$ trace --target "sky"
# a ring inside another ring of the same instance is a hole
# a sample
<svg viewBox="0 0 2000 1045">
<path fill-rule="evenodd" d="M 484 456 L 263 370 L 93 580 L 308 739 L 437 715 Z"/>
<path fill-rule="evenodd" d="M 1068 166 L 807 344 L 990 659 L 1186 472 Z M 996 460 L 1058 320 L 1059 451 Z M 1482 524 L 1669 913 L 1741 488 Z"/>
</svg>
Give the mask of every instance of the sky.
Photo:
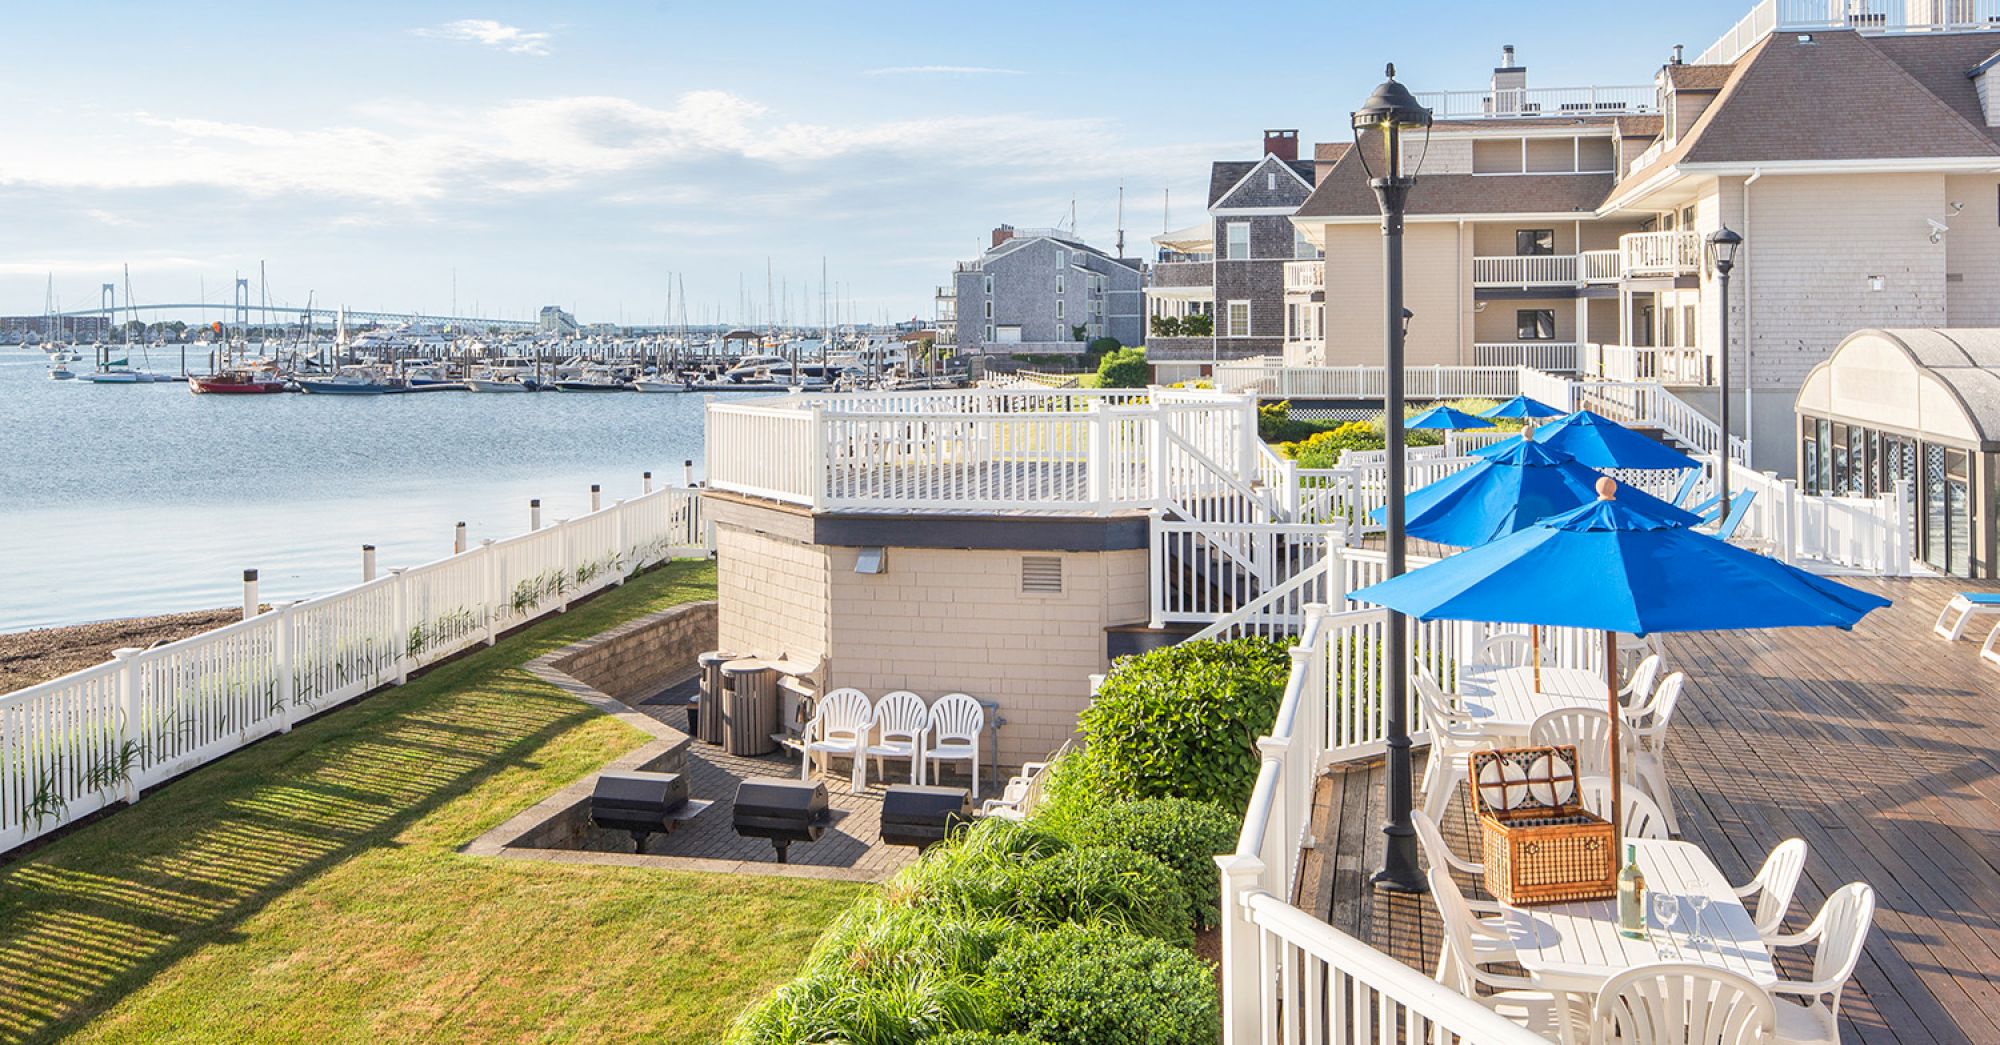
<svg viewBox="0 0 2000 1045">
<path fill-rule="evenodd" d="M 238 274 L 277 303 L 515 317 L 558 303 L 588 322 L 678 323 L 680 285 L 689 322 L 745 319 L 742 301 L 764 314 L 767 264 L 778 317 L 817 323 L 822 275 L 855 320 L 925 318 L 952 262 L 977 256 L 994 225 L 1075 225 L 1089 242 L 1112 246 L 1122 185 L 1128 254 L 1141 254 L 1150 235 L 1199 220 L 1210 160 L 1255 158 L 1264 128 L 1298 128 L 1304 142 L 1344 140 L 1347 114 L 1379 80 L 1386 60 L 1415 91 L 1483 87 L 1504 43 L 1516 44 L 1533 86 L 1646 83 L 1677 42 L 1698 53 L 1749 10 L 1748 0 L 1607 7 L 1603 2 L 1263 3 L 566 3 L 184 3 L 7 4 L 8 52 L 0 70 L 0 314 L 41 313 L 51 280 L 64 308 L 95 306 L 101 283 L 130 281 L 134 301 L 227 302 Z"/>
</svg>

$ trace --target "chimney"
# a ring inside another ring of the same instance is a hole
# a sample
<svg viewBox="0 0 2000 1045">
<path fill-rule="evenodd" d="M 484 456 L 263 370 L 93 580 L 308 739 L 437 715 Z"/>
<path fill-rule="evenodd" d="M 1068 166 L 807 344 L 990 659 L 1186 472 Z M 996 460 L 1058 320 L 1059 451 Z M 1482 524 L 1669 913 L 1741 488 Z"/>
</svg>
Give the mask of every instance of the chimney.
<svg viewBox="0 0 2000 1045">
<path fill-rule="evenodd" d="M 1298 160 L 1298 131 L 1294 129 L 1265 129 L 1264 134 L 1263 152 L 1288 162 Z"/>
<path fill-rule="evenodd" d="M 1676 66 L 1684 64 L 1684 45 L 1677 44 L 1673 46 L 1671 64 Z"/>
<path fill-rule="evenodd" d="M 1503 45 L 1500 65 L 1494 69 L 1491 81 L 1492 98 L 1490 103 L 1492 112 L 1497 115 L 1520 115 L 1526 111 L 1527 68 L 1516 64 L 1516 53 L 1513 44 Z"/>
<path fill-rule="evenodd" d="M 991 248 L 996 248 L 1002 244 L 1014 238 L 1015 231 L 1012 225 L 1003 224 L 992 230 L 991 243 Z"/>
</svg>

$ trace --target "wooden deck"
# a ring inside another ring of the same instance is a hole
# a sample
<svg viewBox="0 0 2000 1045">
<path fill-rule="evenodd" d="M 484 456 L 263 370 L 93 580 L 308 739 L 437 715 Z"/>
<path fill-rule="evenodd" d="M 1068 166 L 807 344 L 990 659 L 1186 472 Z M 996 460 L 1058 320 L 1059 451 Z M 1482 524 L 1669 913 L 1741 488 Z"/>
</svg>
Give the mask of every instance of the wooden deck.
<svg viewBox="0 0 2000 1045">
<path fill-rule="evenodd" d="M 1967 581 L 1852 581 L 1896 601 L 1848 634 L 1829 629 L 1675 635 L 1661 638 L 1668 669 L 1685 671 L 1690 679 L 1671 738 L 1672 782 L 1684 837 L 1703 846 L 1734 882 L 1747 881 L 1773 844 L 1795 835 L 1807 839 L 1812 851 L 1786 930 L 1803 929 L 1830 890 L 1859 879 L 1878 890 L 1879 907 L 1863 960 L 1842 1002 L 1843 1034 L 1847 1041 L 1913 1043 L 2000 1042 L 2000 672 L 1978 660 L 1976 638 L 1946 645 L 1929 628 L 1951 592 L 1995 587 Z M 1315 799 L 1314 846 L 1305 853 L 1298 902 L 1340 929 L 1431 973 L 1442 938 L 1429 898 L 1376 894 L 1365 879 L 1382 862 L 1381 814 L 1385 774 L 1378 759 L 1323 777 Z M 1470 825 L 1459 801 L 1444 825 L 1455 846 L 1469 853 Z M 1808 969 L 1797 952 L 1781 955 L 1781 975 L 1804 979 Z"/>
</svg>

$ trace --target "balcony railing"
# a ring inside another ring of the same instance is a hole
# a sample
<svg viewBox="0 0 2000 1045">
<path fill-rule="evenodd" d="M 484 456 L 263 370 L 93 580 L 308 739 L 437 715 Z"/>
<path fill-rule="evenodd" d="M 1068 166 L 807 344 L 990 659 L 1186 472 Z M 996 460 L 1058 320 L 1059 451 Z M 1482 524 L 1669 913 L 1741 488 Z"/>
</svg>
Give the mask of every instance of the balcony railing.
<svg viewBox="0 0 2000 1045">
<path fill-rule="evenodd" d="M 1904 0 L 1763 0 L 1695 60 L 1696 64 L 1732 64 L 1766 35 L 1781 30 L 1849 29 L 1867 33 L 1890 34 L 2000 28 L 2000 0 L 1935 0 L 1931 2 L 1908 2 Z"/>
<path fill-rule="evenodd" d="M 1517 287 L 1558 286 L 1573 287 L 1578 284 L 1578 260 L 1576 255 L 1553 255 L 1480 256 L 1473 259 L 1473 286 L 1478 287 Z"/>
<path fill-rule="evenodd" d="M 1631 277 L 1688 275 L 1699 272 L 1703 261 L 1703 244 L 1700 234 L 1690 231 L 1629 233 L 1620 237 L 1620 248 L 1623 253 L 1625 276 Z"/>
<path fill-rule="evenodd" d="M 1713 385 L 1715 377 L 1715 358 L 1708 350 L 1694 347 L 1641 347 L 1618 345 L 1587 344 L 1583 348 L 1580 372 L 1583 376 L 1599 380 L 1623 382 L 1652 381 L 1670 385 Z"/>
<path fill-rule="evenodd" d="M 1305 292 L 1318 291 L 1324 289 L 1324 262 L 1319 260 L 1287 261 L 1284 267 L 1284 289 L 1288 292 Z"/>
<path fill-rule="evenodd" d="M 1574 373 L 1578 368 L 1580 345 L 1573 342 L 1536 341 L 1507 343 L 1474 343 L 1472 362 L 1475 367 L 1514 367 L 1525 366 L 1551 373 Z"/>
<path fill-rule="evenodd" d="M 1623 262 L 1621 252 L 1616 249 L 1607 249 L 1581 252 L 1578 256 L 1581 281 L 1586 284 L 1616 283 L 1623 275 Z"/>
<path fill-rule="evenodd" d="M 1417 95 L 1420 104 L 1432 109 L 1435 117 L 1441 119 L 1493 117 L 1523 117 L 1645 113 L 1657 112 L 1657 88 L 1651 84 L 1635 85 L 1424 92 Z"/>
</svg>

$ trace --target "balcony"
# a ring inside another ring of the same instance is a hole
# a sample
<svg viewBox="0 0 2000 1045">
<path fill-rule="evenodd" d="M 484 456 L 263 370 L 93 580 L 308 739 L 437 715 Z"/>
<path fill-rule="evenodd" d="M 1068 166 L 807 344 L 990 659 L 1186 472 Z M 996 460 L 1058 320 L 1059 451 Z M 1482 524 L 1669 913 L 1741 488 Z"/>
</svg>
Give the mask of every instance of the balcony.
<svg viewBox="0 0 2000 1045">
<path fill-rule="evenodd" d="M 1692 231 L 1669 231 L 1636 233 L 1620 236 L 1620 243 L 1625 278 L 1692 275 L 1700 272 L 1704 258 L 1703 242 L 1700 234 Z"/>
<path fill-rule="evenodd" d="M 1577 255 L 1550 255 L 1481 256 L 1473 258 L 1473 284 L 1475 288 L 1512 288 L 1557 287 L 1574 288 L 1579 284 Z"/>
<path fill-rule="evenodd" d="M 1419 103 L 1432 109 L 1435 119 L 1451 119 L 1494 117 L 1532 117 L 1633 114 L 1657 112 L 1658 89 L 1652 84 L 1635 85 L 1422 92 L 1417 93 Z"/>
<path fill-rule="evenodd" d="M 1715 359 L 1709 351 L 1696 347 L 1641 347 L 1617 345 L 1588 344 L 1583 346 L 1581 374 L 1586 377 L 1611 382 L 1656 382 L 1668 385 L 1711 386 L 1715 380 Z"/>
<path fill-rule="evenodd" d="M 1324 290 L 1324 262 L 1319 260 L 1287 261 L 1284 267 L 1284 290 L 1288 293 L 1318 292 Z"/>
<path fill-rule="evenodd" d="M 1572 373 L 1577 371 L 1581 346 L 1573 342 L 1534 341 L 1507 343 L 1473 343 L 1471 364 L 1476 367 L 1517 367 L 1524 366 L 1549 373 Z"/>
<path fill-rule="evenodd" d="M 1942 0 L 1928 3 L 1899 0 L 1847 0 L 1843 3 L 1831 3 L 1827 0 L 1763 0 L 1695 60 L 1696 64 L 1731 64 L 1772 32 L 1829 29 L 1851 29 L 1861 33 L 1886 35 L 1959 31 L 2000 28 L 2000 0 Z"/>
</svg>

